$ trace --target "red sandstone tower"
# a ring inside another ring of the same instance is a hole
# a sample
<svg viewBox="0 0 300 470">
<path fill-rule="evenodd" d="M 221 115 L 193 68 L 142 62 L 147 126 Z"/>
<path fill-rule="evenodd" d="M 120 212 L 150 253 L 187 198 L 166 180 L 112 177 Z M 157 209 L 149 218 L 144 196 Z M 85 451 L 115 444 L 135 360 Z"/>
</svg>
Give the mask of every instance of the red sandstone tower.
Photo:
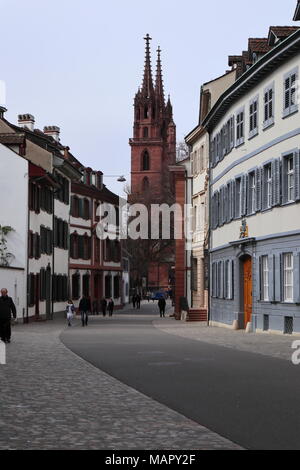
<svg viewBox="0 0 300 470">
<path fill-rule="evenodd" d="M 173 176 L 168 167 L 176 163 L 176 128 L 173 118 L 173 111 L 170 96 L 165 102 L 161 61 L 161 51 L 158 47 L 157 54 L 156 81 L 154 85 L 152 75 L 150 45 L 150 37 L 148 33 L 146 37 L 146 50 L 143 82 L 134 99 L 134 116 L 133 137 L 130 141 L 131 151 L 131 194 L 128 202 L 138 202 L 146 205 L 167 203 L 171 204 L 175 203 Z M 170 248 L 168 254 L 162 253 L 161 259 L 168 259 L 168 263 L 152 263 L 148 273 L 148 281 L 149 287 L 167 287 L 169 283 L 170 268 L 173 263 L 174 250 Z"/>
</svg>

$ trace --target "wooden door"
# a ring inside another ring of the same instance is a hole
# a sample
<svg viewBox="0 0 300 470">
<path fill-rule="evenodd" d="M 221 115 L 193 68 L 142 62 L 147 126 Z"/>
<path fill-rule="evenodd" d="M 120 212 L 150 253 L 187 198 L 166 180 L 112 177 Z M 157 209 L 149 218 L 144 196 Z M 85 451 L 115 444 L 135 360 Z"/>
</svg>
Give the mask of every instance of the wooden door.
<svg viewBox="0 0 300 470">
<path fill-rule="evenodd" d="M 245 324 L 245 328 L 250 321 L 251 323 L 252 313 L 252 260 L 251 258 L 247 258 L 244 262 L 243 266 L 244 276 L 244 312 Z"/>
</svg>

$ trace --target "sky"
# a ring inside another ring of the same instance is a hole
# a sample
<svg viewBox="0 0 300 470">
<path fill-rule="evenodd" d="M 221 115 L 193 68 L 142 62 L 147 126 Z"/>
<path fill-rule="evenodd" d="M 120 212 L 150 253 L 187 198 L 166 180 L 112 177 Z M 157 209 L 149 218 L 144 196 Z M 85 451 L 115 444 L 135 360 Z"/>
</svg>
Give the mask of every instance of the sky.
<svg viewBox="0 0 300 470">
<path fill-rule="evenodd" d="M 170 92 L 177 129 L 177 140 L 181 141 L 197 125 L 200 88 L 201 84 L 223 74 L 228 68 L 228 55 L 239 54 L 247 48 L 248 37 L 266 37 L 270 25 L 296 25 L 292 20 L 297 0 L 213 0 L 209 2 L 201 0 L 155 0 L 149 1 L 125 0 L 0 0 L 1 35 L 0 58 L 0 79 L 6 83 L 6 118 L 16 124 L 18 114 L 29 113 L 34 115 L 37 128 L 42 130 L 45 125 L 58 125 L 61 129 L 61 143 L 70 147 L 72 153 L 85 165 L 101 171 L 106 175 L 124 175 L 130 184 L 130 149 L 128 142 L 132 134 L 134 96 L 142 81 L 144 61 L 144 37 L 148 32 L 153 39 L 151 43 L 153 72 L 155 72 L 157 45 L 161 46 L 164 82 L 166 97 Z M 124 184 L 118 183 L 115 177 L 103 179 L 110 190 L 122 195 Z"/>
</svg>

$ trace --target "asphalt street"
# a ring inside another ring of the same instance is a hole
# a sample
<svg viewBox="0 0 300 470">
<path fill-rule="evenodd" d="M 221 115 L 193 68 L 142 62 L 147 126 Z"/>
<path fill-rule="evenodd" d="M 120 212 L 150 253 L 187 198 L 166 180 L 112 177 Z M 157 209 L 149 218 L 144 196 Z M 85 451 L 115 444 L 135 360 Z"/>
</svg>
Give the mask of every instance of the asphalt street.
<svg viewBox="0 0 300 470">
<path fill-rule="evenodd" d="M 247 449 L 300 449 L 300 368 L 285 360 L 237 350 L 167 334 L 151 325 L 155 318 L 152 307 L 147 305 L 138 313 L 119 313 L 112 318 L 92 317 L 88 328 L 82 328 L 78 322 L 74 327 L 65 330 L 61 335 L 62 342 L 75 353 L 106 373 L 157 401 Z"/>
</svg>

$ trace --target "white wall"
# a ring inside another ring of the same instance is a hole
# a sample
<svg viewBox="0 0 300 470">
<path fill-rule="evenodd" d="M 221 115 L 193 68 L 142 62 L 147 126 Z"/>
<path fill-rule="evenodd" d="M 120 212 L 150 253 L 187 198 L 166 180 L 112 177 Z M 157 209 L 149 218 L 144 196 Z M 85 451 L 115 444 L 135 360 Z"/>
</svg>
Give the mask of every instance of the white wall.
<svg viewBox="0 0 300 470">
<path fill-rule="evenodd" d="M 11 252 L 15 257 L 10 266 L 16 268 L 21 268 L 21 270 L 11 269 L 0 269 L 0 287 L 7 287 L 9 291 L 9 295 L 12 296 L 16 303 L 18 317 L 22 317 L 23 307 L 25 310 L 26 302 L 26 285 L 27 263 L 27 230 L 28 220 L 27 216 L 28 198 L 28 162 L 24 159 L 0 143 L 0 197 L 1 201 L 0 220 L 0 225 L 12 226 L 16 230 L 7 236 L 8 243 L 7 244 L 8 252 Z"/>
</svg>

